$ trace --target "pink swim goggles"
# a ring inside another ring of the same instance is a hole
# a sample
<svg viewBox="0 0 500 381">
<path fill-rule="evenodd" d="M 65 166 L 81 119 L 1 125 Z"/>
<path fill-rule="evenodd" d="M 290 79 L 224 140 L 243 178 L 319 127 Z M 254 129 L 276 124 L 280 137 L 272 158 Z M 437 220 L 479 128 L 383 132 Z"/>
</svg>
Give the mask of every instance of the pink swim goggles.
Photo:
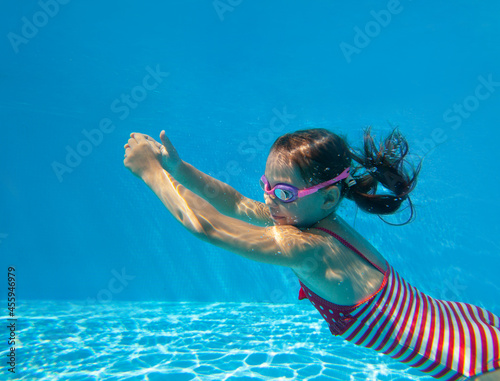
<svg viewBox="0 0 500 381">
<path fill-rule="evenodd" d="M 264 174 L 260 180 L 260 184 L 263 190 L 269 195 L 273 195 L 283 202 L 286 203 L 293 202 L 298 198 L 306 196 L 312 194 L 325 187 L 336 183 L 350 176 L 350 167 L 347 167 L 341 174 L 336 177 L 332 179 L 314 186 L 300 190 L 292 185 L 281 183 L 276 184 L 272 189 L 267 179 Z"/>
</svg>

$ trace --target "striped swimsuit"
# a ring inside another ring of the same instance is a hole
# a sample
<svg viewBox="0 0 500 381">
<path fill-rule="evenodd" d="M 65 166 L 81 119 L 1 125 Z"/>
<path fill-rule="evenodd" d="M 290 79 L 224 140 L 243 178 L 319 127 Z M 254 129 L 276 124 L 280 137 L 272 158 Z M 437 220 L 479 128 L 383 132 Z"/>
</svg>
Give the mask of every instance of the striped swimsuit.
<svg viewBox="0 0 500 381">
<path fill-rule="evenodd" d="M 328 323 L 331 333 L 355 344 L 376 350 L 432 376 L 444 380 L 460 380 L 500 368 L 500 321 L 499 317 L 479 307 L 464 303 L 443 301 L 431 298 L 410 285 L 388 264 L 386 272 L 368 259 L 360 252 L 341 237 L 324 228 L 318 228 L 330 234 L 385 275 L 380 290 L 354 306 L 343 306 L 334 304 L 315 294 L 299 281 L 301 286 L 298 299 L 308 298 Z"/>
</svg>

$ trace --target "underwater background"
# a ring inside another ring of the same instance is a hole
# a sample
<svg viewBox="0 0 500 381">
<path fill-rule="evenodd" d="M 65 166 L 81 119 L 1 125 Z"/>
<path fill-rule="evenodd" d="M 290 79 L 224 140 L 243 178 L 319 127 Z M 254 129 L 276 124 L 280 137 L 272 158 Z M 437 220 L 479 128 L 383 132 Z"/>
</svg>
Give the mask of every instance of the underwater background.
<svg viewBox="0 0 500 381">
<path fill-rule="evenodd" d="M 123 167 L 124 146 L 131 132 L 142 132 L 158 139 L 163 128 L 185 162 L 229 184 L 248 197 L 264 201 L 258 182 L 271 144 L 282 133 L 320 126 L 346 136 L 352 147 L 361 147 L 363 130 L 370 125 L 377 139 L 383 139 L 397 126 L 408 140 L 415 164 L 423 158 L 422 169 L 412 199 L 417 213 L 415 221 L 402 227 L 389 226 L 376 216 L 357 211 L 352 201 L 345 200 L 340 212 L 412 285 L 436 298 L 472 303 L 500 315 L 500 248 L 498 150 L 500 119 L 500 3 L 493 1 L 319 1 L 306 3 L 302 1 L 192 0 L 102 2 L 69 0 L 7 1 L 0 15 L 0 199 L 0 271 L 7 283 L 7 267 L 15 266 L 18 315 L 28 314 L 27 306 L 69 302 L 95 309 L 108 308 L 114 302 L 168 302 L 297 304 L 298 282 L 290 270 L 250 261 L 195 239 L 172 217 L 146 185 Z M 405 212 L 385 219 L 402 223 L 409 216 Z M 0 304 L 1 316 L 6 312 L 7 301 Z"/>
</svg>

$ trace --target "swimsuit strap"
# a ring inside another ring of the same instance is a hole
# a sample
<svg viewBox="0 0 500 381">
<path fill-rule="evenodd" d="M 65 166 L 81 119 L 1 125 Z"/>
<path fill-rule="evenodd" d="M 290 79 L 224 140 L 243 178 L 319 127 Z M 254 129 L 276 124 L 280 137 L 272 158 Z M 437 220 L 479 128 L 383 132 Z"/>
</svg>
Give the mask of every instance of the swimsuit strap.
<svg viewBox="0 0 500 381">
<path fill-rule="evenodd" d="M 370 264 L 383 274 L 385 274 L 385 271 L 380 267 L 374 263 L 370 260 L 363 254 L 346 240 L 335 233 L 327 229 L 320 227 L 318 227 L 313 229 L 318 229 L 323 231 L 331 235 L 335 238 L 341 243 L 345 246 L 353 251 Z"/>
</svg>

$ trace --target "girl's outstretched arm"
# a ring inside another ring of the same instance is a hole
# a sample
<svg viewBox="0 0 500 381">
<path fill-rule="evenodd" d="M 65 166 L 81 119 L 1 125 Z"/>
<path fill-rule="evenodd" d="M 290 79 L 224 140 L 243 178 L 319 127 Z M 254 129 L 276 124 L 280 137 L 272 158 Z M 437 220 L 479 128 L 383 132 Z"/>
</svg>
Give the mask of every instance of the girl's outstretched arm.
<svg viewBox="0 0 500 381">
<path fill-rule="evenodd" d="M 284 266 L 292 268 L 300 268 L 306 258 L 313 254 L 313 250 L 317 250 L 320 236 L 306 233 L 292 226 L 259 227 L 227 216 L 219 212 L 209 203 L 179 183 L 167 172 L 163 169 L 158 159 L 161 154 L 156 146 L 146 140 L 144 135 L 138 134 L 132 134 L 127 145 L 124 163 L 134 174 L 144 180 L 175 218 L 187 229 L 197 237 L 220 247 L 256 261 Z"/>
<path fill-rule="evenodd" d="M 196 168 L 189 163 L 183 162 L 174 177 L 177 181 L 193 192 L 211 203 L 218 211 L 227 216 L 260 226 L 272 226 L 273 222 L 268 207 L 263 203 L 246 197 L 229 185 L 206 174 Z"/>
<path fill-rule="evenodd" d="M 149 136 L 147 140 L 153 143 L 161 152 L 161 162 L 164 169 L 177 181 L 200 197 L 206 200 L 220 212 L 225 215 L 234 218 L 260 226 L 271 226 L 273 223 L 269 210 L 264 203 L 253 200 L 244 196 L 229 185 L 206 174 L 196 168 L 190 164 L 181 160 L 175 148 L 166 135 L 164 130 L 160 134 L 161 143 L 157 142 Z"/>
</svg>

